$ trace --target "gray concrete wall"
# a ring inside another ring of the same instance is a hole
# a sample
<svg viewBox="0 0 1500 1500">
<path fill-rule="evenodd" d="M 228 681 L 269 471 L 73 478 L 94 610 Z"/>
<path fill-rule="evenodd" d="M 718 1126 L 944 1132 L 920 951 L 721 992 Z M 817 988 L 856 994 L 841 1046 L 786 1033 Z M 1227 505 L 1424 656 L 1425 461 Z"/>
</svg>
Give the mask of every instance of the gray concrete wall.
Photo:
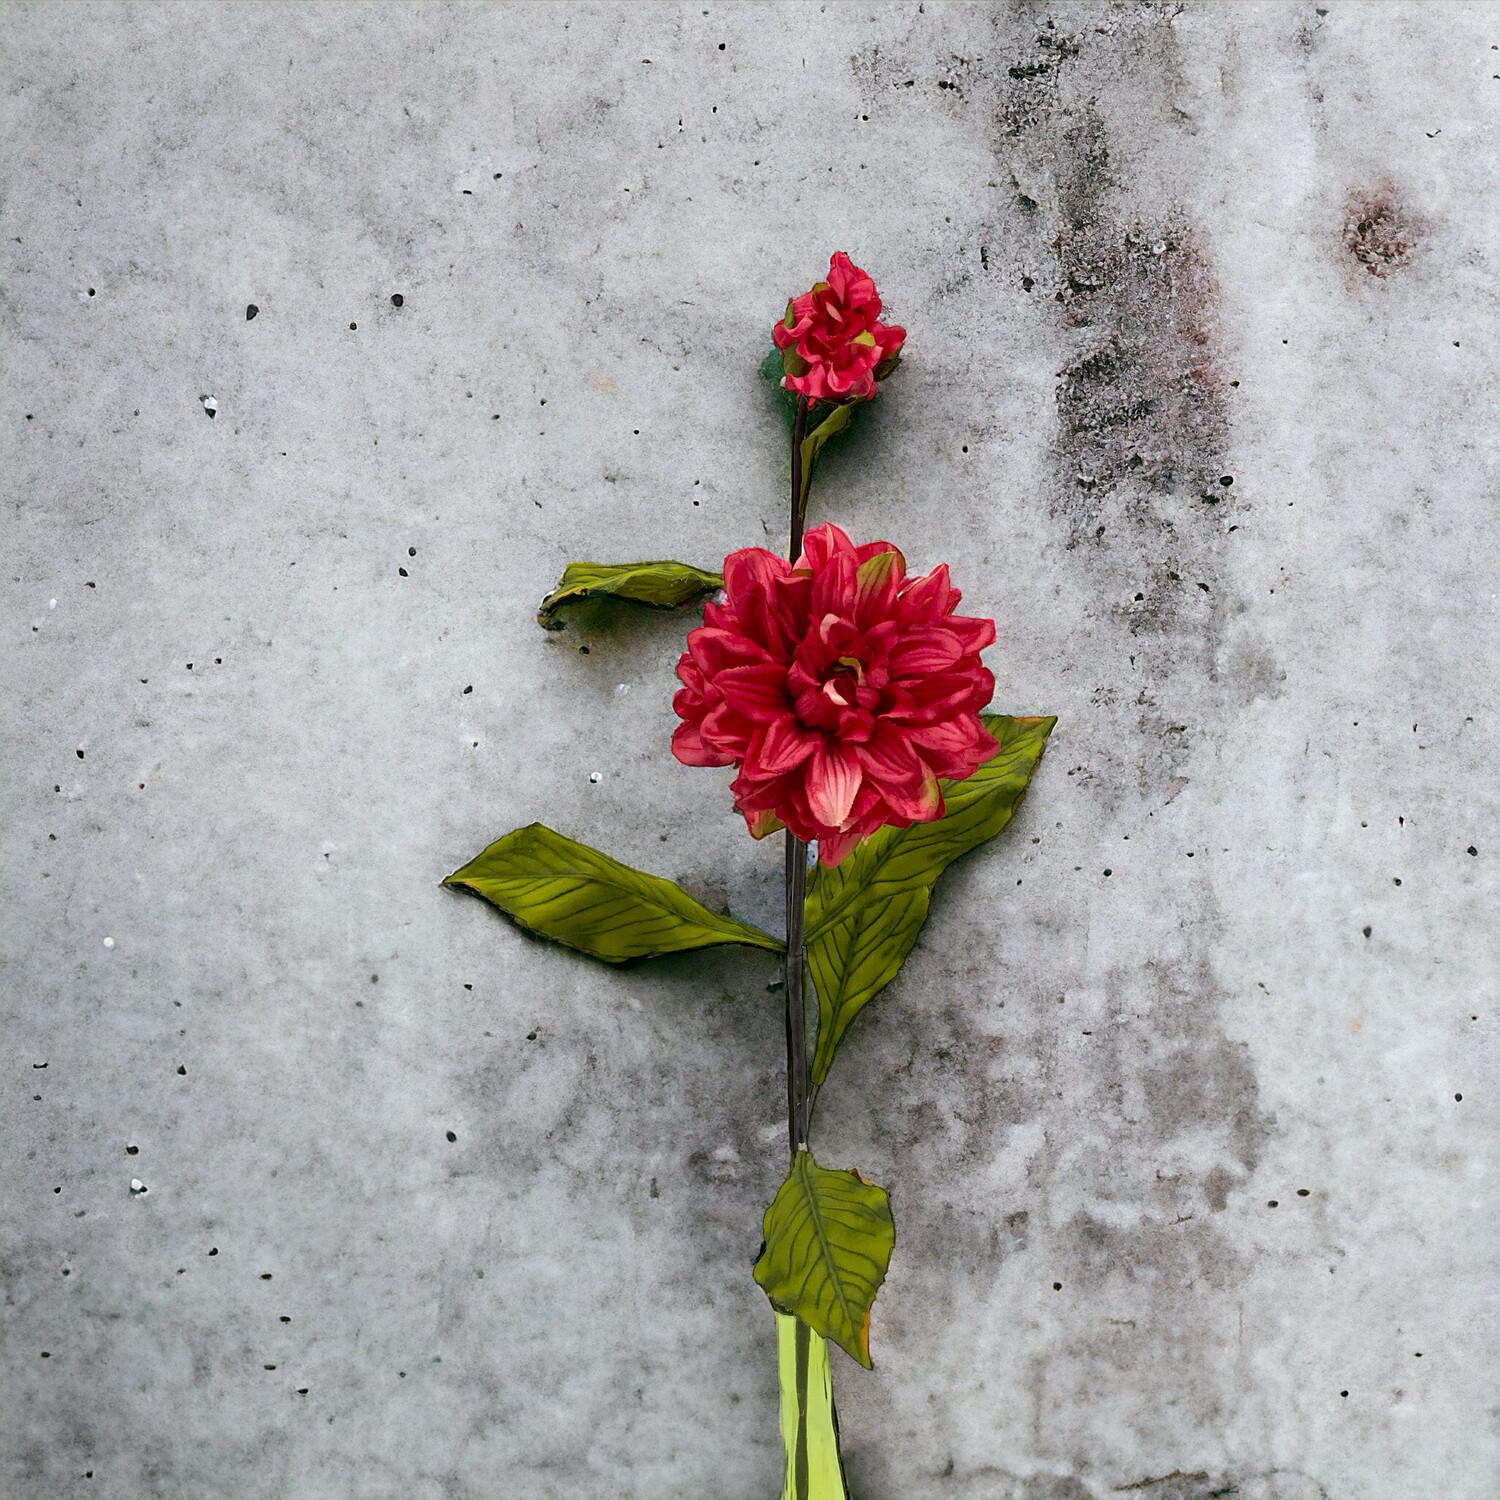
<svg viewBox="0 0 1500 1500">
<path fill-rule="evenodd" d="M 1126 1491 L 1165 1500 L 1478 1500 L 1496 1493 L 1497 671 L 1500 16 L 1488 5 L 947 5 L 6 6 L 3 27 L 4 939 L 4 1470 L 8 1498 L 769 1497 L 779 1481 L 771 1316 L 748 1268 L 781 1164 L 781 1027 L 770 958 L 726 951 L 614 973 L 533 942 L 437 880 L 495 836 L 534 817 L 774 924 L 780 850 L 745 838 L 718 773 L 678 768 L 666 751 L 682 616 L 546 637 L 530 612 L 567 559 L 674 555 L 702 564 L 781 532 L 783 431 L 754 374 L 771 320 L 841 246 L 877 276 L 909 350 L 862 435 L 826 460 L 813 513 L 952 567 L 972 610 L 998 620 L 996 707 L 1061 719 L 1018 822 L 947 878 L 909 970 L 857 1023 L 821 1105 L 819 1156 L 890 1185 L 901 1237 L 873 1322 L 874 1373 L 836 1358 L 850 1474 L 859 1500 L 1082 1500 Z"/>
</svg>

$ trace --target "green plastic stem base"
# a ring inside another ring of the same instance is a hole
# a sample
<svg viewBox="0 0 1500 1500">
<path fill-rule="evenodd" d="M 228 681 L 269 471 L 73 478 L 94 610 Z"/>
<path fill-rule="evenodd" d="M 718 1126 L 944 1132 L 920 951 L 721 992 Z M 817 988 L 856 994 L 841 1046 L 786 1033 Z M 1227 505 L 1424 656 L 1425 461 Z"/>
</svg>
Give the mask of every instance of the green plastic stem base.
<svg viewBox="0 0 1500 1500">
<path fill-rule="evenodd" d="M 833 1402 L 828 1343 L 794 1316 L 776 1312 L 781 1425 L 787 1467 L 780 1500 L 848 1500 L 838 1442 L 837 1418 Z"/>
</svg>

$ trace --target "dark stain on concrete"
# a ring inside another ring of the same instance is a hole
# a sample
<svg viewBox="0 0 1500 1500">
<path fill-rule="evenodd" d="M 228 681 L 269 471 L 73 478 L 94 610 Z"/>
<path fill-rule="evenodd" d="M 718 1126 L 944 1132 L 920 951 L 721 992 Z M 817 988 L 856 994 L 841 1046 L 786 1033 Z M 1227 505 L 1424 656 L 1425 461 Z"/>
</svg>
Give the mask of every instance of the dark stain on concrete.
<svg viewBox="0 0 1500 1500">
<path fill-rule="evenodd" d="M 1343 223 L 1343 245 L 1349 257 L 1370 276 L 1382 280 L 1410 265 L 1423 231 L 1421 218 L 1403 199 L 1389 178 L 1372 187 L 1352 190 L 1346 200 Z"/>
</svg>

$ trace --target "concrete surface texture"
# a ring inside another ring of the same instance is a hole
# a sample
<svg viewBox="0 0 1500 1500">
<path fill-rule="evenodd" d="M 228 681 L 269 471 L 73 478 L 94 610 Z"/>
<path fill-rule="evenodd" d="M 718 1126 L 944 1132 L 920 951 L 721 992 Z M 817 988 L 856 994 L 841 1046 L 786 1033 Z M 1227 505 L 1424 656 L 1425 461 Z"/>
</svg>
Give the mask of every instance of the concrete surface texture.
<svg viewBox="0 0 1500 1500">
<path fill-rule="evenodd" d="M 748 1270 L 782 1165 L 782 1031 L 773 957 L 727 950 L 614 972 L 536 942 L 438 880 L 506 830 L 536 818 L 775 927 L 781 850 L 746 839 L 719 772 L 682 769 L 667 754 L 673 669 L 692 612 L 543 634 L 531 612 L 566 561 L 673 556 L 704 565 L 783 530 L 784 427 L 756 373 L 772 321 L 842 247 L 876 276 L 909 340 L 905 365 L 818 479 L 812 516 L 900 544 L 917 569 L 948 559 L 971 611 L 998 620 L 996 708 L 1061 718 L 1017 822 L 946 877 L 908 971 L 858 1021 L 820 1104 L 818 1155 L 890 1186 L 900 1239 L 873 1322 L 874 1373 L 835 1356 L 849 1472 L 858 1499 L 1481 1500 L 1500 1491 L 1496 1293 L 1497 703 L 1500 11 L 1482 4 L 912 4 L 7 6 L 4 11 L 3 247 L 5 1132 L 3 1494 L 16 1500 L 770 1497 L 780 1481 L 772 1317 Z"/>
</svg>

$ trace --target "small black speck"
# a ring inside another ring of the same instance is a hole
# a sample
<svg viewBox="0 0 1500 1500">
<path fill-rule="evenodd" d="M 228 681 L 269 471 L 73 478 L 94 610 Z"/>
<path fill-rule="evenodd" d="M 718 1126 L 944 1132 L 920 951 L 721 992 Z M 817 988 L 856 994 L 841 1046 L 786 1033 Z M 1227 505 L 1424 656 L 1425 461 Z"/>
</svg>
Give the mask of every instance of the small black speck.
<svg viewBox="0 0 1500 1500">
<path fill-rule="evenodd" d="M 446 1139 L 451 1143 L 456 1142 L 457 1138 L 456 1133 L 450 1130 L 451 1131 L 446 1132 Z"/>
<path fill-rule="evenodd" d="M 25 419 L 29 421 L 34 420 L 34 414 L 27 414 Z"/>
<path fill-rule="evenodd" d="M 372 973 L 370 977 L 370 981 L 372 984 L 378 982 L 378 974 Z"/>
<path fill-rule="evenodd" d="M 82 748 L 76 750 L 76 756 L 81 760 L 85 758 L 85 752 Z"/>
<path fill-rule="evenodd" d="M 1268 1200 L 1267 1206 L 1271 1208 L 1275 1208 L 1279 1206 L 1278 1200 Z"/>
<path fill-rule="evenodd" d="M 403 567 L 397 569 L 400 577 L 409 577 L 407 570 Z"/>
<path fill-rule="evenodd" d="M 96 588 L 96 584 L 92 581 L 88 581 L 85 586 L 92 588 Z"/>
<path fill-rule="evenodd" d="M 1347 1398 L 1349 1394 L 1348 1390 L 1343 1390 L 1339 1393 L 1342 1398 Z"/>
<path fill-rule="evenodd" d="M 471 694 L 473 690 L 472 685 L 468 685 L 463 690 L 463 694 L 466 695 Z"/>
<path fill-rule="evenodd" d="M 1034 283 L 1033 278 L 1027 276 L 1022 278 L 1022 282 L 1023 290 L 1028 292 L 1033 289 Z"/>
<path fill-rule="evenodd" d="M 94 288 L 90 287 L 88 290 L 88 296 L 92 297 L 96 295 L 96 292 Z"/>
<path fill-rule="evenodd" d="M 261 1273 L 260 1279 L 268 1281 L 273 1279 L 273 1273 Z"/>
<path fill-rule="evenodd" d="M 259 309 L 255 304 L 248 304 L 246 308 L 246 312 L 245 316 L 247 321 L 253 320 L 257 316 Z"/>
<path fill-rule="evenodd" d="M 1310 1190 L 1304 1189 L 1296 1190 L 1298 1196 L 1305 1197 L 1309 1196 Z"/>
<path fill-rule="evenodd" d="M 1370 938 L 1373 929 L 1368 925 L 1362 928 L 1363 935 L 1366 939 Z"/>
<path fill-rule="evenodd" d="M 1477 856 L 1478 851 L 1476 846 L 1471 845 L 1467 847 L 1467 853 L 1471 856 Z"/>
<path fill-rule="evenodd" d="M 1225 475 L 1220 477 L 1219 482 L 1221 486 L 1228 487 L 1234 483 L 1233 476 Z"/>
<path fill-rule="evenodd" d="M 718 50 L 722 51 L 726 50 L 726 44 L 721 42 L 718 46 Z"/>
<path fill-rule="evenodd" d="M 194 664 L 190 662 L 186 664 L 186 670 L 193 670 Z"/>
<path fill-rule="evenodd" d="M 391 302 L 393 306 L 399 308 L 403 306 L 404 302 L 403 294 L 397 293 L 391 296 Z"/>
<path fill-rule="evenodd" d="M 134 1155 L 138 1154 L 139 1150 L 138 1146 L 132 1145 L 128 1145 L 125 1149 L 127 1155 Z"/>
<path fill-rule="evenodd" d="M 527 1034 L 527 1040 L 532 1041 L 536 1040 L 538 1034 L 535 1030 Z"/>
<path fill-rule="evenodd" d="M 1112 874 L 1112 869 L 1107 868 L 1103 871 L 1104 877 L 1110 877 Z"/>
<path fill-rule="evenodd" d="M 185 1065 L 180 1065 L 177 1070 L 177 1073 L 182 1076 L 185 1076 L 187 1072 Z"/>
<path fill-rule="evenodd" d="M 640 431 L 638 428 L 633 430 L 634 435 L 639 435 Z"/>
<path fill-rule="evenodd" d="M 352 321 L 351 321 L 348 328 L 352 331 L 357 329 L 357 323 Z"/>
<path fill-rule="evenodd" d="M 213 1257 L 218 1256 L 219 1252 L 217 1247 L 213 1247 L 207 1252 L 209 1257 Z"/>
<path fill-rule="evenodd" d="M 70 1276 L 71 1272 L 69 1268 L 65 1267 L 61 1269 L 61 1274 L 65 1277 Z"/>
<path fill-rule="evenodd" d="M 1461 1102 L 1463 1097 L 1461 1093 L 1455 1093 L 1454 1098 L 1456 1102 Z"/>
<path fill-rule="evenodd" d="M 590 648 L 585 645 L 578 647 L 580 654 L 589 655 L 590 653 Z"/>
<path fill-rule="evenodd" d="M 44 1359 L 50 1358 L 50 1351 L 41 1351 L 40 1357 Z"/>
<path fill-rule="evenodd" d="M 1052 1285 L 1052 1289 L 1055 1291 L 1060 1291 L 1062 1288 L 1062 1283 L 1058 1282 L 1054 1282 Z"/>
<path fill-rule="evenodd" d="M 416 557 L 416 548 L 412 546 L 408 548 L 408 553 L 409 557 Z"/>
<path fill-rule="evenodd" d="M 406 1378 L 406 1371 L 398 1371 L 398 1378 Z"/>
<path fill-rule="evenodd" d="M 1205 593 L 1210 592 L 1209 587 L 1206 583 L 1200 582 L 1196 586 Z"/>
<path fill-rule="evenodd" d="M 1393 882 L 1397 887 L 1401 886 L 1402 882 L 1399 877 L 1393 877 Z"/>
<path fill-rule="evenodd" d="M 267 1371 L 273 1371 L 278 1367 L 274 1364 L 267 1364 L 262 1367 Z"/>
<path fill-rule="evenodd" d="M 305 1396 L 308 1392 L 308 1387 L 298 1387 L 296 1393 L 300 1396 Z"/>
<path fill-rule="evenodd" d="M 1138 602 L 1144 600 L 1144 594 L 1138 591 L 1134 596 L 1134 600 Z"/>
</svg>

